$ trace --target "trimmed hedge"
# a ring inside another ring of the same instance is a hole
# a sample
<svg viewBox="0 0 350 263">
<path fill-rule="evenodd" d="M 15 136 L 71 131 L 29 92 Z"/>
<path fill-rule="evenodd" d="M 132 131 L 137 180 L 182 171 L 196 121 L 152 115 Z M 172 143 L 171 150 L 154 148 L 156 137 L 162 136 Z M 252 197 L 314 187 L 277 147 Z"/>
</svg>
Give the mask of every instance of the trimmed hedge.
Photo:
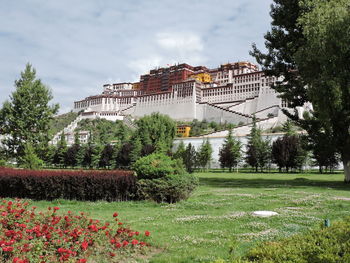
<svg viewBox="0 0 350 263">
<path fill-rule="evenodd" d="M 48 170 L 27 170 L 7 168 L 0 168 L 0 197 L 19 198 L 28 198 L 36 200 L 51 200 L 60 198 L 67 199 L 94 201 L 98 200 L 115 201 L 121 201 L 134 199 L 136 191 L 136 178 L 131 171 L 123 171 L 119 170 L 109 171 L 78 171 L 56 170 L 52 171 Z"/>
</svg>

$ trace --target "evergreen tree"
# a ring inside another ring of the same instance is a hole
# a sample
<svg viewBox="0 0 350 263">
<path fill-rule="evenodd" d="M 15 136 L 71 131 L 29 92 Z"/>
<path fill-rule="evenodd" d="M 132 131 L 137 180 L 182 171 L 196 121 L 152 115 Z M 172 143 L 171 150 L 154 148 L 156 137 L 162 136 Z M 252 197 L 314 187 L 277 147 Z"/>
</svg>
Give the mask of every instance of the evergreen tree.
<svg viewBox="0 0 350 263">
<path fill-rule="evenodd" d="M 196 151 L 194 145 L 193 147 L 191 143 L 189 143 L 186 148 L 184 155 L 184 157 L 183 162 L 186 169 L 188 173 L 193 173 L 194 169 L 195 169 L 196 161 Z"/>
<path fill-rule="evenodd" d="M 198 150 L 197 155 L 197 163 L 202 169 L 209 168 L 210 162 L 212 158 L 213 149 L 212 148 L 210 143 L 208 139 L 207 139 L 204 141 L 203 142 Z"/>
<path fill-rule="evenodd" d="M 62 132 L 60 136 L 60 139 L 56 147 L 56 151 L 54 156 L 53 161 L 54 164 L 59 166 L 62 167 L 66 166 L 66 162 L 67 146 L 64 133 Z"/>
<path fill-rule="evenodd" d="M 101 153 L 99 163 L 99 167 L 108 168 L 112 166 L 113 164 L 112 160 L 113 160 L 114 155 L 114 151 L 115 149 L 112 145 L 108 144 L 106 144 Z"/>
<path fill-rule="evenodd" d="M 184 142 L 181 140 L 174 154 L 173 155 L 174 159 L 179 159 L 183 161 L 184 161 L 185 152 L 186 150 Z"/>
<path fill-rule="evenodd" d="M 269 162 L 271 153 L 271 149 L 269 141 L 265 140 L 262 139 L 261 133 L 261 129 L 258 128 L 256 124 L 256 120 L 257 119 L 253 118 L 253 125 L 251 129 L 248 139 L 246 157 L 246 162 L 252 167 L 254 167 L 257 173 L 259 166 L 262 171 L 264 169 Z"/>
<path fill-rule="evenodd" d="M 44 162 L 46 166 L 50 166 L 54 165 L 54 161 L 56 150 L 56 146 L 49 144 L 45 152 L 45 153 L 39 155 L 44 159 L 42 159 Z"/>
<path fill-rule="evenodd" d="M 99 167 L 99 162 L 101 157 L 102 147 L 104 147 L 100 144 L 96 143 L 97 144 L 91 144 L 90 147 L 91 157 L 91 161 L 90 168 L 95 168 Z"/>
<path fill-rule="evenodd" d="M 132 144 L 128 142 L 127 142 L 123 144 L 122 145 L 119 150 L 116 157 L 116 167 L 121 168 L 126 168 L 130 167 L 131 162 L 131 158 Z"/>
<path fill-rule="evenodd" d="M 31 143 L 27 143 L 25 146 L 24 151 L 24 155 L 19 159 L 19 163 L 21 167 L 29 169 L 38 169 L 43 166 L 43 161 L 36 155 L 34 149 L 30 144 Z"/>
<path fill-rule="evenodd" d="M 81 144 L 83 145 L 80 145 L 78 152 L 77 150 L 76 159 L 77 163 L 76 165 L 81 167 L 85 166 L 83 165 L 84 161 L 84 158 L 87 145 L 85 144 Z"/>
<path fill-rule="evenodd" d="M 51 91 L 42 83 L 40 79 L 36 79 L 36 70 L 29 64 L 27 64 L 25 70 L 21 74 L 20 79 L 15 81 L 15 86 L 16 90 L 10 95 L 10 101 L 6 101 L 0 111 L 0 129 L 2 134 L 8 135 L 2 142 L 6 147 L 7 154 L 11 157 L 20 158 L 24 155 L 24 149 L 26 144 L 30 144 L 36 153 L 42 153 L 47 147 L 50 139 L 49 132 L 49 127 L 50 121 L 58 110 L 58 105 L 49 106 L 48 104 L 52 97 Z"/>
<path fill-rule="evenodd" d="M 90 167 L 91 163 L 91 148 L 89 144 L 83 144 L 80 149 L 78 153 L 78 161 L 79 165 L 85 168 Z"/>
<path fill-rule="evenodd" d="M 222 168 L 229 168 L 230 173 L 231 172 L 233 167 L 237 166 L 240 161 L 242 156 L 241 151 L 241 143 L 233 138 L 231 129 L 229 131 L 228 135 L 226 138 L 222 147 L 219 151 L 219 161 Z"/>
<path fill-rule="evenodd" d="M 138 160 L 141 156 L 142 152 L 142 147 L 141 140 L 139 138 L 135 138 L 133 141 L 132 145 L 132 149 L 130 153 L 130 158 L 131 164 L 132 164 Z"/>
<path fill-rule="evenodd" d="M 76 167 L 78 164 L 78 154 L 80 150 L 80 142 L 79 138 L 78 133 L 75 133 L 74 136 L 74 144 L 69 147 L 68 147 L 65 159 L 66 166 Z"/>
</svg>

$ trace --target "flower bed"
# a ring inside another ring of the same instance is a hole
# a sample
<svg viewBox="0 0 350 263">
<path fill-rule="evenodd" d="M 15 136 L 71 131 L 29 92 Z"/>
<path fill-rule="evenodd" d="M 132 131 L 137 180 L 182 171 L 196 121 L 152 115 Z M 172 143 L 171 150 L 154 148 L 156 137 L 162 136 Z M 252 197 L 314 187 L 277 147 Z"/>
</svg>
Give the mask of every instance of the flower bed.
<svg viewBox="0 0 350 263">
<path fill-rule="evenodd" d="M 114 201 L 129 200 L 134 198 L 136 190 L 136 178 L 131 171 L 122 171 L 118 170 L 108 171 L 80 171 L 58 170 L 24 170 L 8 168 L 0 168 L 0 197 L 21 198 L 28 198 L 36 200 L 51 200 L 61 198 L 66 199 L 87 200 L 92 201 L 101 200 Z"/>
<path fill-rule="evenodd" d="M 146 253 L 149 245 L 145 242 L 150 234 L 147 230 L 141 234 L 126 227 L 118 219 L 118 213 L 113 213 L 113 223 L 107 223 L 103 224 L 97 220 L 89 219 L 84 213 L 76 214 L 69 211 L 67 214 L 60 215 L 56 214 L 59 207 L 48 208 L 47 213 L 36 212 L 35 207 L 29 207 L 29 203 L 18 200 L 14 201 L 3 200 L 0 204 L 0 262 L 25 263 L 33 262 L 37 263 L 52 262 L 77 262 L 81 263 L 90 261 L 95 262 L 119 262 L 132 257 L 140 253 Z"/>
</svg>

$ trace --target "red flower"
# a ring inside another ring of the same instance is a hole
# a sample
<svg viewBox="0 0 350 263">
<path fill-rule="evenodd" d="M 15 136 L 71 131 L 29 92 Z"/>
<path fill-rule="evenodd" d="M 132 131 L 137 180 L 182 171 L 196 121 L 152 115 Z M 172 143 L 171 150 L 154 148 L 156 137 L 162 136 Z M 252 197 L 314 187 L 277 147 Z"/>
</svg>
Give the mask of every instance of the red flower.
<svg viewBox="0 0 350 263">
<path fill-rule="evenodd" d="M 119 214 L 115 212 L 113 215 L 113 217 L 117 217 L 118 215 Z"/>
<path fill-rule="evenodd" d="M 111 252 L 108 254 L 112 257 L 114 257 L 116 254 L 112 252 Z"/>
<path fill-rule="evenodd" d="M 129 242 L 125 240 L 124 242 L 123 240 L 123 247 L 127 246 L 129 243 Z"/>
<path fill-rule="evenodd" d="M 6 246 L 8 247 L 2 247 L 3 251 L 8 252 L 12 252 L 14 248 L 10 246 Z"/>
<path fill-rule="evenodd" d="M 150 236 L 150 232 L 149 231 L 145 231 L 145 236 L 148 236 L 146 237 Z"/>
<path fill-rule="evenodd" d="M 57 252 L 60 253 L 65 253 L 66 251 L 66 249 L 62 248 L 58 248 Z"/>
<path fill-rule="evenodd" d="M 91 231 L 96 232 L 98 231 L 98 227 L 97 229 L 96 225 L 89 225 L 88 227 Z"/>
<path fill-rule="evenodd" d="M 88 261 L 85 259 L 80 259 L 76 262 L 79 263 L 86 263 Z"/>
<path fill-rule="evenodd" d="M 118 242 L 116 242 L 115 245 L 116 248 L 120 248 L 121 246 L 122 245 Z"/>
<path fill-rule="evenodd" d="M 88 248 L 88 242 L 84 241 L 83 243 L 82 241 L 81 247 L 84 251 L 85 250 Z"/>
<path fill-rule="evenodd" d="M 133 244 L 131 245 L 136 245 L 140 242 L 137 241 L 139 240 L 133 239 L 131 243 Z"/>
</svg>

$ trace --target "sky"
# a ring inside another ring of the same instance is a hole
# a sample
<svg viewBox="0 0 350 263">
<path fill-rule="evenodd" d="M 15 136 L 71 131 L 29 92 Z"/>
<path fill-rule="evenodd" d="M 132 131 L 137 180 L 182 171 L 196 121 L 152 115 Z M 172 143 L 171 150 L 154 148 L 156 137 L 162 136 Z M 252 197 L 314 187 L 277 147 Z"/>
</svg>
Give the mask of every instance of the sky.
<svg viewBox="0 0 350 263">
<path fill-rule="evenodd" d="M 148 73 L 150 69 L 180 63 L 187 63 L 194 66 L 201 65 L 214 68 L 224 63 L 239 61 L 255 61 L 249 54 L 253 42 L 261 49 L 265 48 L 263 35 L 269 30 L 271 20 L 269 13 L 272 0 L 130 0 L 58 0 L 0 0 L 0 106 L 14 90 L 14 81 L 19 78 L 20 72 L 24 70 L 26 63 L 31 63 L 36 70 L 38 78 L 51 89 L 54 97 L 51 103 L 60 103 L 60 114 L 72 110 L 74 101 L 101 93 L 103 83 L 134 82 L 139 80 L 140 75 Z"/>
</svg>

